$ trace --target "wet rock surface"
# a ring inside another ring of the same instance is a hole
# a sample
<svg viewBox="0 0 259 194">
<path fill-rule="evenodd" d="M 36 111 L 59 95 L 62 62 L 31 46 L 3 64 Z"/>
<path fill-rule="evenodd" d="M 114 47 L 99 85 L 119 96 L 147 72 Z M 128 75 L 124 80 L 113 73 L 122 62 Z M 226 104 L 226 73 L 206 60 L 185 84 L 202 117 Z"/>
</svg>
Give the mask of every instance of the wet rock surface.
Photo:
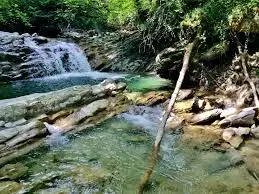
<svg viewBox="0 0 259 194">
<path fill-rule="evenodd" d="M 35 35 L 35 36 L 28 34 L 9 33 L 0 31 L 0 59 L 1 63 L 0 68 L 0 82 L 5 82 L 24 79 L 47 76 L 69 72 L 78 72 L 89 71 L 90 67 L 84 54 L 75 44 L 62 42 Z"/>
<path fill-rule="evenodd" d="M 113 80 L 112 87 L 101 84 L 93 86 L 88 85 L 82 86 L 76 86 L 48 93 L 34 94 L 17 98 L 0 101 L 1 112 L 0 117 L 3 121 L 0 130 L 0 157 L 1 155 L 0 165 L 20 155 L 14 150 L 18 148 L 24 149 L 24 153 L 30 150 L 30 146 L 33 148 L 32 142 L 36 139 L 40 139 L 49 134 L 56 133 L 65 133 L 73 129 L 78 128 L 77 130 L 80 130 L 79 124 L 82 129 L 89 125 L 93 125 L 101 122 L 109 118 L 126 110 L 130 102 L 121 92 L 125 89 L 125 85 L 121 83 L 116 84 Z M 116 92 L 116 95 L 112 92 Z M 41 145 L 36 143 L 35 145 Z M 23 151 L 20 152 L 22 155 Z"/>
</svg>

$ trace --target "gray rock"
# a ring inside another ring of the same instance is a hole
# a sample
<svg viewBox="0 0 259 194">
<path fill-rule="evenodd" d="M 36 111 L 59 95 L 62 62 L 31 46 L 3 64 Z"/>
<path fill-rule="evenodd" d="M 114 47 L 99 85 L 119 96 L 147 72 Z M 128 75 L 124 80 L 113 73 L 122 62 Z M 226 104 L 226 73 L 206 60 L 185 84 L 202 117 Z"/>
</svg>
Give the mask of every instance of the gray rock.
<svg viewBox="0 0 259 194">
<path fill-rule="evenodd" d="M 74 105 L 82 104 L 87 103 L 87 104 L 106 95 L 105 89 L 97 85 L 92 87 L 87 85 L 85 86 L 75 86 L 56 91 L 45 93 L 38 94 L 34 94 L 17 98 L 5 100 L 0 100 L 0 120 L 7 122 L 12 122 L 20 119 L 25 117 L 30 118 L 35 117 L 44 113 L 54 112 L 58 112 L 66 107 L 70 107 Z M 95 88 L 94 90 L 91 88 Z"/>
<path fill-rule="evenodd" d="M 117 85 L 117 90 L 122 91 L 123 91 L 127 88 L 127 84 L 122 82 L 119 82 Z"/>
<path fill-rule="evenodd" d="M 194 91 L 191 89 L 183 89 L 179 91 L 178 95 L 176 100 L 179 101 L 189 99 L 193 97 Z"/>
<path fill-rule="evenodd" d="M 0 127 L 2 127 L 6 124 L 5 123 L 4 121 L 0 121 Z"/>
<path fill-rule="evenodd" d="M 251 128 L 251 132 L 252 134 L 255 138 L 259 138 L 259 127 L 258 126 L 254 128 Z"/>
<path fill-rule="evenodd" d="M 222 127 L 231 126 L 235 126 L 250 127 L 255 123 L 254 119 L 255 115 L 255 111 L 250 109 L 251 110 L 244 110 L 238 114 L 234 115 L 232 115 L 226 118 L 219 122 L 219 125 Z"/>
<path fill-rule="evenodd" d="M 224 109 L 221 114 L 220 117 L 221 118 L 225 118 L 236 113 L 237 111 L 237 109 L 233 107 L 232 108 Z"/>
<path fill-rule="evenodd" d="M 16 128 L 6 128 L 8 129 L 4 129 L 0 131 L 0 143 L 6 142 L 8 140 L 12 138 L 18 134 L 19 133 Z"/>
<path fill-rule="evenodd" d="M 208 111 L 195 115 L 191 120 L 191 122 L 195 124 L 208 124 L 212 123 L 219 118 L 220 115 L 222 111 L 222 109 L 216 109 Z"/>
<path fill-rule="evenodd" d="M 5 127 L 8 128 L 14 127 L 20 125 L 21 125 L 27 122 L 24 118 L 21 119 L 14 122 L 10 122 L 5 124 Z"/>
<path fill-rule="evenodd" d="M 240 127 L 235 130 L 235 134 L 239 136 L 246 135 L 248 135 L 249 134 L 251 129 L 248 127 Z"/>
<path fill-rule="evenodd" d="M 46 128 L 40 129 L 41 128 L 36 128 L 31 130 L 30 130 L 24 133 L 18 135 L 10 140 L 6 142 L 5 143 L 8 148 L 9 146 L 9 148 L 14 146 L 22 142 L 24 142 L 35 137 L 40 136 L 41 136 L 47 133 L 47 132 Z"/>
<path fill-rule="evenodd" d="M 184 119 L 181 118 L 175 115 L 174 115 L 170 117 L 169 117 L 167 121 L 166 128 L 168 130 L 177 130 L 182 128 L 184 123 Z"/>
<path fill-rule="evenodd" d="M 227 128 L 226 130 L 225 128 L 222 134 L 222 138 L 227 142 L 229 142 L 231 139 L 235 134 L 235 132 L 236 128 Z"/>
<path fill-rule="evenodd" d="M 61 131 L 69 129 L 80 122 L 81 122 L 88 118 L 89 117 L 93 116 L 97 113 L 107 108 L 109 104 L 109 101 L 106 99 L 101 99 L 103 100 L 98 100 L 91 103 L 81 108 L 70 115 L 64 118 L 57 121 L 52 127 L 54 127 Z"/>
</svg>

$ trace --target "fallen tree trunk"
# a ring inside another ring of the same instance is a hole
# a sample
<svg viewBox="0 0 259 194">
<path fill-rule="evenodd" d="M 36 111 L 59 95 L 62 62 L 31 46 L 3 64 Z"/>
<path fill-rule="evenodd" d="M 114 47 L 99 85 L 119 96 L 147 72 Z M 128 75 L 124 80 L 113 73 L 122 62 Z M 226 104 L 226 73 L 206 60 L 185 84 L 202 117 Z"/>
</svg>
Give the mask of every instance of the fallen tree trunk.
<svg viewBox="0 0 259 194">
<path fill-rule="evenodd" d="M 145 172 L 144 175 L 141 180 L 138 189 L 138 194 L 142 194 L 146 185 L 150 179 L 152 175 L 153 170 L 157 162 L 159 149 L 160 149 L 160 145 L 163 137 L 166 124 L 174 105 L 178 94 L 184 79 L 187 70 L 189 65 L 190 57 L 192 53 L 193 49 L 197 45 L 200 38 L 201 37 L 197 35 L 197 36 L 193 42 L 188 44 L 185 50 L 185 54 L 184 55 L 182 68 L 179 75 L 176 86 L 172 95 L 167 109 L 164 115 L 163 114 L 162 124 L 160 128 L 158 130 L 156 138 L 151 155 L 149 159 L 148 168 Z"/>
</svg>

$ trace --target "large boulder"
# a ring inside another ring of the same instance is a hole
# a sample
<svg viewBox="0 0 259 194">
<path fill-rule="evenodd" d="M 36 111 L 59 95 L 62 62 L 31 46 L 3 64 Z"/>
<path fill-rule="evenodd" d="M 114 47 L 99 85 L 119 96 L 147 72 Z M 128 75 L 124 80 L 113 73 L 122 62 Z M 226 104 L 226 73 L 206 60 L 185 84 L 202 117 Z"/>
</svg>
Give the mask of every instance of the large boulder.
<svg viewBox="0 0 259 194">
<path fill-rule="evenodd" d="M 250 127 L 255 123 L 254 119 L 255 115 L 255 111 L 252 109 L 244 109 L 244 110 L 237 114 L 226 117 L 226 118 L 219 122 L 219 125 L 222 127 L 231 126 L 235 126 L 240 127 L 238 126 L 246 127 Z"/>
<path fill-rule="evenodd" d="M 177 96 L 177 99 L 175 100 L 179 101 L 189 99 L 193 97 L 194 91 L 191 89 L 184 89 L 180 90 Z"/>
<path fill-rule="evenodd" d="M 241 127 L 237 128 L 232 127 L 224 129 L 222 134 L 222 138 L 232 146 L 235 148 L 238 148 L 243 142 L 244 136 L 249 134 L 250 132 L 250 128 L 248 127 Z"/>
<path fill-rule="evenodd" d="M 107 92 L 104 88 L 97 86 L 99 85 L 93 86 L 86 85 L 84 86 L 75 86 L 56 91 L 46 93 L 36 94 L 29 95 L 12 99 L 4 100 L 0 100 L 0 108 L 1 110 L 0 115 L 0 119 L 6 122 L 18 120 L 22 118 L 31 118 L 44 113 L 54 113 L 59 111 L 67 107 L 70 107 L 74 105 L 86 104 L 100 98 L 105 96 Z"/>
<path fill-rule="evenodd" d="M 191 123 L 198 124 L 210 124 L 214 122 L 214 121 L 218 119 L 222 111 L 222 109 L 213 109 L 215 110 L 211 110 L 209 111 L 203 112 L 194 116 L 190 121 Z"/>
</svg>

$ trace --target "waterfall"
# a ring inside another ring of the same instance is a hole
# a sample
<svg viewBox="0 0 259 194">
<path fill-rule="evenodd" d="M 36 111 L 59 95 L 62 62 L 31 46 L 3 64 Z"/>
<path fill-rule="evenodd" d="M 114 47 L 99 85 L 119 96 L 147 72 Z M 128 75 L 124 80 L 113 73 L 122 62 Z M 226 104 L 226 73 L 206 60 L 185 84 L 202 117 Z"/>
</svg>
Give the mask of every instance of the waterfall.
<svg viewBox="0 0 259 194">
<path fill-rule="evenodd" d="M 41 67 L 45 73 L 47 75 L 60 74 L 70 72 L 86 72 L 91 70 L 90 66 L 84 53 L 76 44 L 72 43 L 68 43 L 60 41 L 53 41 L 45 44 L 39 45 L 38 45 L 30 38 L 26 38 L 24 42 L 26 46 L 34 50 L 34 51 L 35 52 L 30 55 L 30 60 L 33 61 L 37 61 L 39 60 L 43 62 Z"/>
<path fill-rule="evenodd" d="M 57 40 L 49 39 L 39 36 L 35 35 L 25 34 L 19 35 L 18 33 L 14 33 L 0 32 L 0 57 L 2 56 L 3 60 L 2 61 L 6 64 L 10 64 L 11 68 L 3 73 L 12 78 L 18 76 L 18 75 L 22 76 L 21 79 L 26 78 L 32 78 L 49 76 L 73 72 L 87 72 L 92 71 L 84 51 L 80 49 L 78 45 Z"/>
</svg>

